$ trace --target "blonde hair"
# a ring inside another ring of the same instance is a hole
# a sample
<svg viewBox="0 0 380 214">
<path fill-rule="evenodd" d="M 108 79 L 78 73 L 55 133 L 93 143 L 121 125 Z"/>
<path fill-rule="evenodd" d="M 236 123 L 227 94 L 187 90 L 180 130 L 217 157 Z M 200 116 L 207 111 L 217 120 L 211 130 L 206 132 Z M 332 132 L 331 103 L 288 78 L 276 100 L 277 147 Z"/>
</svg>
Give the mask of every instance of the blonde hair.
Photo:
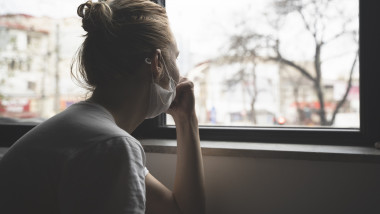
<svg viewBox="0 0 380 214">
<path fill-rule="evenodd" d="M 133 73 L 136 67 L 142 64 L 146 57 L 152 57 L 155 49 L 161 49 L 163 58 L 170 66 L 168 47 L 174 43 L 174 39 L 170 30 L 167 14 L 165 9 L 159 5 L 148 0 L 114 0 L 110 2 L 105 1 L 97 2 L 88 1 L 79 6 L 77 12 L 82 19 L 82 27 L 87 32 L 85 40 L 78 50 L 71 67 L 72 76 L 85 88 L 92 91 L 99 86 L 113 84 L 114 80 L 119 79 Z M 74 70 L 77 72 L 75 75 Z"/>
</svg>

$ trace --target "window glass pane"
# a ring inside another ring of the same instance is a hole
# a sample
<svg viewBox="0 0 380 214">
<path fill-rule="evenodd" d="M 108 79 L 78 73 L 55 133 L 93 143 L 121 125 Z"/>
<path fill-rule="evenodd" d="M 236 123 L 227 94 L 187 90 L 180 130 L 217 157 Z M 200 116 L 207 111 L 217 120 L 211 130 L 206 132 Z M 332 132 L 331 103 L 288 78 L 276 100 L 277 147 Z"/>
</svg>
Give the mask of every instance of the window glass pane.
<svg viewBox="0 0 380 214">
<path fill-rule="evenodd" d="M 358 0 L 236 0 L 167 0 L 166 5 L 169 17 L 180 51 L 178 65 L 182 75 L 192 80 L 195 85 L 196 108 L 200 124 L 215 126 L 278 126 L 359 128 L 359 67 L 358 54 L 359 4 Z M 172 118 L 168 116 L 168 124 L 173 124 Z"/>
<path fill-rule="evenodd" d="M 72 57 L 83 40 L 83 32 L 80 20 L 76 13 L 76 9 L 80 2 L 75 0 L 56 1 L 48 0 L 13 0 L 11 1 L 0 1 L 0 117 L 0 122 L 40 122 L 58 113 L 73 103 L 83 99 L 85 94 L 83 90 L 72 82 L 70 75 L 70 68 Z"/>
</svg>

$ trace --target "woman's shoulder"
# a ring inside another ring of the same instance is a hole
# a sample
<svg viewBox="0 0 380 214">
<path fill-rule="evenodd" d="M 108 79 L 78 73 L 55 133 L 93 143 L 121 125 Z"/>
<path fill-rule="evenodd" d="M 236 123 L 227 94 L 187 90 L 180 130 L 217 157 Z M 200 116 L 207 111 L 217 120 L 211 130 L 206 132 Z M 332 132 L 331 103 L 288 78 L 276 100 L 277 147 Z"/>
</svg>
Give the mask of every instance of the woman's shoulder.
<svg viewBox="0 0 380 214">
<path fill-rule="evenodd" d="M 82 142 L 102 141 L 117 137 L 125 137 L 132 141 L 134 141 L 133 137 L 128 133 L 116 125 L 114 118 L 104 107 L 93 103 L 83 101 L 72 105 L 65 110 L 41 124 L 35 131 L 44 134 L 40 135 L 50 139 L 55 138 L 56 142 L 61 139 L 67 142 L 79 143 Z"/>
<path fill-rule="evenodd" d="M 67 154 L 71 157 L 82 150 L 98 147 L 103 147 L 110 148 L 124 146 L 129 149 L 138 150 L 142 149 L 140 143 L 128 133 L 116 125 L 112 117 L 112 115 L 105 110 L 96 106 L 81 102 L 82 103 L 74 104 L 64 111 L 49 119 L 31 130 L 16 142 L 17 147 L 26 148 L 29 150 L 36 150 L 36 148 L 44 148 L 43 151 L 49 151 L 53 150 L 58 153 Z"/>
<path fill-rule="evenodd" d="M 122 136 L 114 136 L 95 143 L 93 147 L 102 152 L 107 152 L 109 151 L 114 152 L 114 151 L 122 153 L 129 152 L 137 152 L 139 153 L 144 152 L 143 148 L 138 140 L 133 137 L 129 135 L 130 136 L 126 135 Z"/>
<path fill-rule="evenodd" d="M 146 161 L 145 153 L 141 145 L 137 140 L 132 137 L 124 136 L 116 136 L 110 138 L 99 141 L 95 141 L 90 144 L 83 146 L 75 152 L 68 162 L 70 162 L 75 165 L 79 163 L 85 163 L 87 162 L 92 163 L 96 162 L 105 163 L 109 163 L 113 165 L 122 163 L 134 166 L 135 167 L 144 169 Z"/>
</svg>

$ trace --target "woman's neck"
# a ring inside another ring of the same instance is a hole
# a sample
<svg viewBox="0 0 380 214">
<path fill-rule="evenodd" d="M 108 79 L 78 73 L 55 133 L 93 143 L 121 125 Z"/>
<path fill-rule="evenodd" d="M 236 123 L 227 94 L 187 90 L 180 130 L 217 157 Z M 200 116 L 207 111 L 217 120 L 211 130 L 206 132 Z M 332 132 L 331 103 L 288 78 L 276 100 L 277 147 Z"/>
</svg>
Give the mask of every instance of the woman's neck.
<svg viewBox="0 0 380 214">
<path fill-rule="evenodd" d="M 95 89 L 92 95 L 88 100 L 92 102 L 96 103 L 106 108 L 110 112 L 114 119 L 116 124 L 121 128 L 129 133 L 131 133 L 142 123 L 145 118 L 147 110 L 148 103 L 148 91 L 149 87 L 139 87 L 135 85 L 133 86 L 126 84 L 124 86 L 116 88 L 117 87 L 104 87 Z"/>
</svg>

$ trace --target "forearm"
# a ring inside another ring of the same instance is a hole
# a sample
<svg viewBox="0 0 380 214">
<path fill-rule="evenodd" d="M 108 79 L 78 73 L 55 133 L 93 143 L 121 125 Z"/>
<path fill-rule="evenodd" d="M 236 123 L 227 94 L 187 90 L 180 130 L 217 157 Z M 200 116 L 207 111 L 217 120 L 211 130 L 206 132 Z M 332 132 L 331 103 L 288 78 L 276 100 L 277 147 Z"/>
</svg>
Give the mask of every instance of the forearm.
<svg viewBox="0 0 380 214">
<path fill-rule="evenodd" d="M 187 118 L 175 119 L 177 135 L 177 163 L 175 181 L 173 193 L 178 205 L 183 213 L 205 213 L 205 198 L 204 181 L 203 164 L 199 137 L 198 122 L 195 113 Z"/>
</svg>

